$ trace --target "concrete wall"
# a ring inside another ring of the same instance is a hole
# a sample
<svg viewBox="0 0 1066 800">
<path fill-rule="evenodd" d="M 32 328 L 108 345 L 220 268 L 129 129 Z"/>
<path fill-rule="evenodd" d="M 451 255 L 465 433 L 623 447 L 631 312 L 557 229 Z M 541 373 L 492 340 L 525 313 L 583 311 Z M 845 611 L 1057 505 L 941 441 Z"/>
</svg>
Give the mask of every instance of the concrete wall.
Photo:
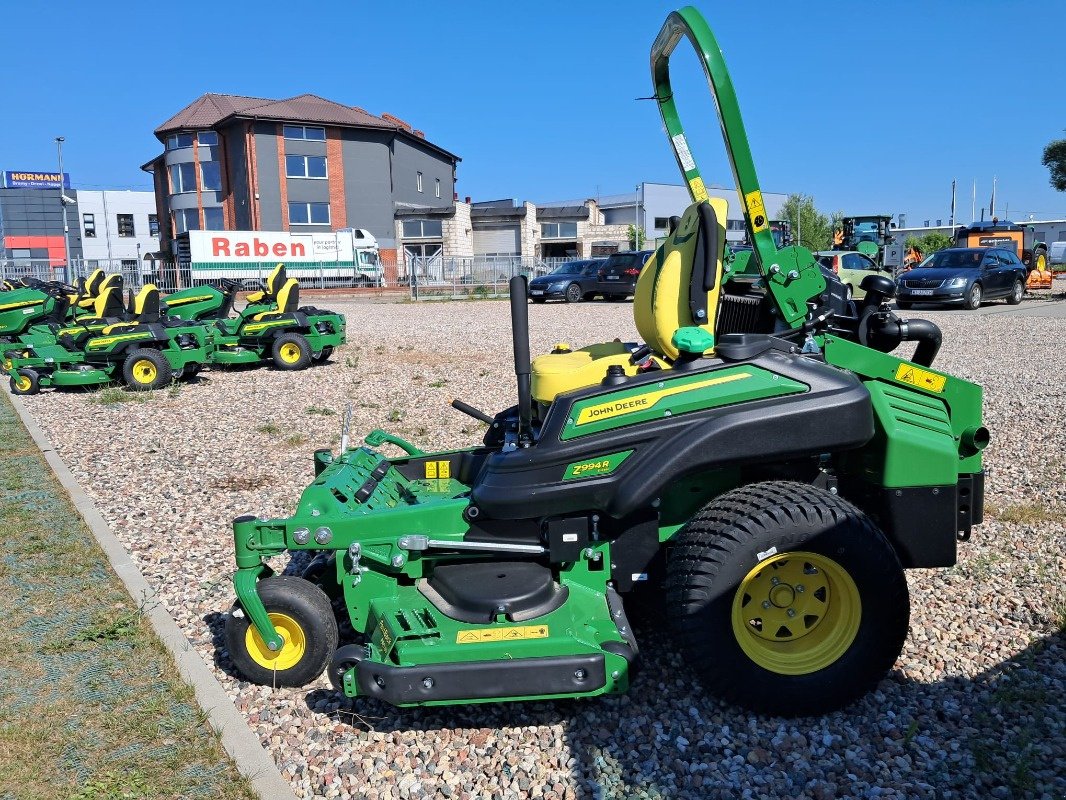
<svg viewBox="0 0 1066 800">
<path fill-rule="evenodd" d="M 436 207 L 447 207 L 453 204 L 454 188 L 454 171 L 451 162 L 429 147 L 417 143 L 405 137 L 395 136 L 392 149 L 392 197 L 395 202 Z M 417 189 L 417 172 L 422 172 L 422 192 Z M 438 178 L 441 183 L 440 198 L 435 195 L 435 182 Z"/>
<path fill-rule="evenodd" d="M 260 197 L 255 201 L 259 214 L 259 229 L 281 231 L 287 228 L 283 225 L 281 187 L 279 172 L 279 140 L 278 129 L 275 123 L 258 122 L 253 124 L 256 168 L 258 179 L 256 188 Z M 316 226 L 308 226 L 312 231 Z"/>
<path fill-rule="evenodd" d="M 367 229 L 376 237 L 381 248 L 395 248 L 397 244 L 392 197 L 392 180 L 390 170 L 390 133 L 385 131 L 373 131 L 346 129 L 342 131 L 342 148 L 344 163 L 344 185 L 348 226 Z"/>
<path fill-rule="evenodd" d="M 78 192 L 77 220 L 71 219 L 71 228 L 77 225 L 82 236 L 82 255 L 87 260 L 122 259 L 134 259 L 159 250 L 159 237 L 149 235 L 149 215 L 157 214 L 154 192 L 126 191 L 99 191 L 83 190 Z M 135 237 L 119 237 L 117 218 L 118 214 L 133 214 Z M 96 236 L 92 238 L 85 236 L 84 213 L 93 214 Z"/>
</svg>

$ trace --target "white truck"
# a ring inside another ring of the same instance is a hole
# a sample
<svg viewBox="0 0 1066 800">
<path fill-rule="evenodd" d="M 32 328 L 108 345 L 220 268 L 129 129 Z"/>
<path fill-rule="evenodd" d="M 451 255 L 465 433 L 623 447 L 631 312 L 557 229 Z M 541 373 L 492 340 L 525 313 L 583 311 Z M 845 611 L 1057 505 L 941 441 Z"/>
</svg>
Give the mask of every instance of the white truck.
<svg viewBox="0 0 1066 800">
<path fill-rule="evenodd" d="M 365 229 L 346 228 L 327 233 L 294 233 L 270 231 L 206 231 L 194 230 L 188 232 L 188 254 L 180 253 L 183 248 L 179 237 L 179 260 L 188 259 L 191 282 L 195 285 L 220 278 L 227 278 L 243 282 L 255 282 L 263 279 L 279 262 L 285 264 L 288 275 L 310 284 L 359 285 L 384 286 L 384 278 L 380 262 L 378 244 L 374 236 Z"/>
</svg>

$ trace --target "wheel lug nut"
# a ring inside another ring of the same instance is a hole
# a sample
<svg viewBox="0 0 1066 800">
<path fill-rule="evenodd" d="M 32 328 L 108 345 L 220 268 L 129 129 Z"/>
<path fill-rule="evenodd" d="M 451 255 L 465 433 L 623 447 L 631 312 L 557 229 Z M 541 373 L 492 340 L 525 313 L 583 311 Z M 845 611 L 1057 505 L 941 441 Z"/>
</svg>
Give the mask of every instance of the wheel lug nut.
<svg viewBox="0 0 1066 800">
<path fill-rule="evenodd" d="M 805 587 L 801 584 L 797 584 L 795 588 L 796 593 L 801 593 L 805 591 Z"/>
<path fill-rule="evenodd" d="M 780 583 L 780 579 L 776 577 L 772 577 L 771 580 L 771 584 L 775 586 L 779 584 Z"/>
<path fill-rule="evenodd" d="M 791 618 L 796 616 L 796 611 L 792 608 L 788 608 L 786 614 L 787 612 L 787 616 Z"/>
<path fill-rule="evenodd" d="M 765 600 L 764 602 L 763 600 L 762 606 L 764 609 L 768 609 L 772 606 L 769 600 Z"/>
</svg>

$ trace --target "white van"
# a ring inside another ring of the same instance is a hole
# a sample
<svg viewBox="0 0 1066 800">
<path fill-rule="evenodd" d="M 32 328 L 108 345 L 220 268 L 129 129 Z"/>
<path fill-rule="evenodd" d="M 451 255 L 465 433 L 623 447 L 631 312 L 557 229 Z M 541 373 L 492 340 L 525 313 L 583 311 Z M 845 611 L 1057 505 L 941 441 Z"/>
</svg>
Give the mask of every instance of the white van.
<svg viewBox="0 0 1066 800">
<path fill-rule="evenodd" d="M 1050 244 L 1050 248 L 1048 256 L 1049 263 L 1053 265 L 1066 265 L 1066 241 L 1058 241 Z"/>
</svg>

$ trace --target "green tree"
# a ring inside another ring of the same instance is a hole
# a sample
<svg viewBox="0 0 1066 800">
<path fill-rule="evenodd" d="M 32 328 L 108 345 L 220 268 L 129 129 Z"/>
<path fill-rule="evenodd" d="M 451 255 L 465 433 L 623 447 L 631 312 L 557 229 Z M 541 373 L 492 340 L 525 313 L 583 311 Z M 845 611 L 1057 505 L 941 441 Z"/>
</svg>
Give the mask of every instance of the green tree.
<svg viewBox="0 0 1066 800">
<path fill-rule="evenodd" d="M 632 224 L 630 224 L 627 229 L 627 234 L 629 242 L 633 245 L 635 250 L 640 250 L 645 242 L 646 236 L 645 232 L 643 228 L 637 228 Z"/>
<path fill-rule="evenodd" d="M 1050 170 L 1050 184 L 1058 191 L 1066 192 L 1066 139 L 1061 139 L 1050 142 L 1044 149 L 1042 163 Z"/>
<path fill-rule="evenodd" d="M 908 249 L 912 248 L 916 248 L 925 256 L 938 251 L 952 246 L 953 242 L 951 238 L 946 234 L 938 232 L 930 232 L 920 237 L 912 236 L 907 236 L 904 243 L 904 247 Z"/>
<path fill-rule="evenodd" d="M 781 207 L 780 217 L 790 222 L 795 243 L 812 251 L 826 250 L 832 246 L 833 236 L 833 219 L 817 210 L 813 197 L 800 194 L 790 194 Z"/>
</svg>

